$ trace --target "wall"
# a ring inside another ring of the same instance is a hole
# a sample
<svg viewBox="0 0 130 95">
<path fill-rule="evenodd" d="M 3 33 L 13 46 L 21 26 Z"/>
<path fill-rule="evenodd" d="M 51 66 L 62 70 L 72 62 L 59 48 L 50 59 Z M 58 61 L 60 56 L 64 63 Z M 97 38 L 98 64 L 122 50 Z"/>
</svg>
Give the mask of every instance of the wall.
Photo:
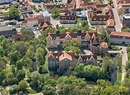
<svg viewBox="0 0 130 95">
<path fill-rule="evenodd" d="M 29 26 L 38 25 L 38 20 L 34 20 L 36 21 L 27 21 L 27 25 Z"/>
<path fill-rule="evenodd" d="M 110 43 L 115 44 L 128 44 L 126 45 L 130 44 L 130 39 L 126 39 L 125 37 L 123 38 L 116 38 L 110 37 Z"/>
</svg>

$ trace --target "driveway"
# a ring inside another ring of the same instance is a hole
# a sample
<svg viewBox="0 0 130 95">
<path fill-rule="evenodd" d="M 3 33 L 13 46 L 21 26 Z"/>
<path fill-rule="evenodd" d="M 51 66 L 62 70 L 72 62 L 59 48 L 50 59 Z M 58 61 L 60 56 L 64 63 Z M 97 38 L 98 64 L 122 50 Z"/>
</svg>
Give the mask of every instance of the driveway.
<svg viewBox="0 0 130 95">
<path fill-rule="evenodd" d="M 122 58 L 122 77 L 121 81 L 125 81 L 124 80 L 126 74 L 126 70 L 125 69 L 126 63 L 128 60 L 128 58 L 126 48 L 128 47 L 122 46 L 122 50 L 120 51 L 123 51 Z"/>
<path fill-rule="evenodd" d="M 56 27 L 56 25 L 63 26 L 60 24 L 60 20 L 58 19 L 54 19 L 51 17 L 50 16 L 50 21 L 53 26 Z"/>
<path fill-rule="evenodd" d="M 119 17 L 117 9 L 117 2 L 118 1 L 114 0 L 113 1 L 114 8 L 112 10 L 113 12 L 116 25 L 115 26 L 116 31 L 121 32 L 122 26 L 122 24 Z"/>
</svg>

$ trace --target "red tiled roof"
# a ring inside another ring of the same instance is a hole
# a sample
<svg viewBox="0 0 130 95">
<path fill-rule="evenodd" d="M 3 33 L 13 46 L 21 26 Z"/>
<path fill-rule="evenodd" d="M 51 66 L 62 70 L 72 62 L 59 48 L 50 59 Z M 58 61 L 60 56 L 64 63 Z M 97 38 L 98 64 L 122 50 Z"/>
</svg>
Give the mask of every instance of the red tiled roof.
<svg viewBox="0 0 130 95">
<path fill-rule="evenodd" d="M 114 19 L 108 19 L 106 23 L 106 26 L 109 28 L 114 28 L 115 24 Z"/>
<path fill-rule="evenodd" d="M 88 8 L 96 6 L 98 3 L 99 2 L 93 2 L 87 3 L 89 2 L 85 2 L 82 4 L 82 8 Z"/>
<path fill-rule="evenodd" d="M 120 3 L 124 3 L 122 4 L 130 3 L 130 0 L 117 0 L 119 4 Z"/>
<path fill-rule="evenodd" d="M 36 21 L 38 19 L 35 17 L 31 18 L 27 18 L 26 21 Z"/>
<path fill-rule="evenodd" d="M 80 7 L 82 4 L 82 0 L 78 0 L 78 4 L 77 2 L 78 5 L 76 6 Z"/>
<path fill-rule="evenodd" d="M 59 52 L 53 53 L 55 52 L 49 52 L 48 55 L 48 57 L 52 57 L 56 59 L 60 59 L 58 60 L 60 61 L 66 58 L 72 61 L 74 57 L 75 58 L 78 60 L 79 60 L 80 58 L 84 61 L 88 60 L 87 61 L 91 59 L 92 58 L 97 59 L 97 56 L 92 54 L 90 55 L 86 55 L 82 54 L 84 55 L 81 54 L 77 55 L 76 56 L 74 52 Z"/>
<path fill-rule="evenodd" d="M 61 61 L 65 59 L 70 59 L 68 60 L 72 61 L 72 56 L 65 52 L 63 54 L 59 56 L 59 61 Z"/>
<path fill-rule="evenodd" d="M 70 3 L 70 4 L 75 5 L 76 4 L 76 0 L 72 0 Z"/>
<path fill-rule="evenodd" d="M 91 39 L 93 35 L 94 36 L 96 37 L 94 38 L 99 38 L 96 36 L 98 36 L 96 32 L 92 33 L 93 32 L 88 32 L 84 33 L 81 33 L 81 38 L 83 38 L 84 39 L 87 33 L 88 35 L 89 33 L 90 37 Z M 77 33 L 71 33 L 69 34 L 72 38 L 73 39 L 77 39 Z M 64 37 L 68 34 L 60 34 L 60 39 L 63 40 L 66 38 Z M 51 39 L 55 39 L 56 38 L 56 34 L 48 34 L 53 38 Z M 97 39 L 97 40 L 98 40 L 99 39 Z"/>
<path fill-rule="evenodd" d="M 37 15 L 36 18 L 39 19 L 44 19 L 43 15 Z"/>
<path fill-rule="evenodd" d="M 126 37 L 130 38 L 130 33 L 128 32 L 111 32 L 110 37 Z"/>
<path fill-rule="evenodd" d="M 107 42 L 102 42 L 101 41 L 100 46 L 104 48 L 108 48 L 108 46 Z"/>
<path fill-rule="evenodd" d="M 45 21 L 42 27 L 44 28 L 49 26 Z"/>
<path fill-rule="evenodd" d="M 97 57 L 91 54 L 92 55 L 80 55 L 80 54 L 77 56 L 74 57 L 79 60 L 82 59 L 83 61 L 87 61 L 91 59 L 92 58 L 97 59 Z"/>
</svg>

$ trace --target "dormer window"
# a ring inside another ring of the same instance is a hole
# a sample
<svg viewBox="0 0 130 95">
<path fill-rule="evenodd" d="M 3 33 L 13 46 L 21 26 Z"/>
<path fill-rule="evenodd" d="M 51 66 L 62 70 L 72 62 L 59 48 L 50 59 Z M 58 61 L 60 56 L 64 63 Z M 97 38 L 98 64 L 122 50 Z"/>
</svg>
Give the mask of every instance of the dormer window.
<svg viewBox="0 0 130 95">
<path fill-rule="evenodd" d="M 94 45 L 97 45 L 98 43 L 97 39 L 94 39 L 93 42 Z"/>
<path fill-rule="evenodd" d="M 85 40 L 88 41 L 90 41 L 90 35 L 88 34 L 85 35 Z"/>
<path fill-rule="evenodd" d="M 102 18 L 99 19 L 102 20 Z"/>
<path fill-rule="evenodd" d="M 126 37 L 121 37 L 124 39 L 126 39 Z"/>
<path fill-rule="evenodd" d="M 71 36 L 70 35 L 66 35 L 65 39 L 67 40 L 71 40 Z"/>
<path fill-rule="evenodd" d="M 48 36 L 47 39 L 47 41 L 52 41 L 52 37 L 50 36 Z"/>
<path fill-rule="evenodd" d="M 103 19 L 106 20 L 106 18 Z"/>
<path fill-rule="evenodd" d="M 96 20 L 96 18 L 93 19 Z"/>
</svg>

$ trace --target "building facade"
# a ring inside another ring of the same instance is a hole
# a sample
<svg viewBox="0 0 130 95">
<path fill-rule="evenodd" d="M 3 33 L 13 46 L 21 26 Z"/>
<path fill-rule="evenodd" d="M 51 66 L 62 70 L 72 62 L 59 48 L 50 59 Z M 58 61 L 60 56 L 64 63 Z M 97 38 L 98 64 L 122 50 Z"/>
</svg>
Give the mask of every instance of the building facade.
<svg viewBox="0 0 130 95">
<path fill-rule="evenodd" d="M 23 25 L 24 24 L 28 26 L 31 26 L 38 25 L 38 19 L 35 17 L 31 17 L 33 18 L 27 18 L 27 19 L 23 21 Z"/>
<path fill-rule="evenodd" d="M 130 44 L 130 33 L 128 32 L 112 32 L 110 35 L 110 42 L 111 44 L 115 44 L 128 45 Z"/>
<path fill-rule="evenodd" d="M 77 20 L 76 16 L 60 16 L 60 23 L 63 24 L 76 24 L 76 20 Z"/>
<path fill-rule="evenodd" d="M 16 33 L 16 28 L 12 26 L 2 26 L 4 27 L 0 27 L 0 37 L 2 35 L 6 37 L 10 37 L 16 34 L 17 32 Z"/>
<path fill-rule="evenodd" d="M 52 34 L 48 33 L 48 36 L 46 38 L 47 44 L 47 48 L 57 48 L 60 43 L 63 43 L 64 40 L 69 40 L 67 41 L 72 40 L 78 40 L 80 42 L 80 46 L 81 48 L 85 48 L 88 49 L 94 53 L 101 53 L 102 49 L 101 51 L 100 41 L 99 41 L 97 33 L 95 32 L 92 33 L 92 32 L 81 33 L 81 30 L 78 30 L 77 33 L 73 33 L 71 34 L 68 32 L 65 33 L 67 34 L 60 34 L 60 31 L 57 31 L 56 34 Z M 62 47 L 62 44 L 61 45 Z"/>
<path fill-rule="evenodd" d="M 50 51 L 48 54 L 48 68 L 50 69 L 54 69 L 67 70 L 72 62 L 74 62 L 74 61 L 78 63 L 76 64 L 80 63 L 87 64 L 96 64 L 97 63 L 96 60 L 97 59 L 96 56 L 92 55 L 94 54 L 88 55 L 84 55 L 78 54 L 80 55 L 75 55 L 75 53 L 71 51 L 67 52 L 55 52 L 57 53 L 53 52 Z"/>
</svg>

